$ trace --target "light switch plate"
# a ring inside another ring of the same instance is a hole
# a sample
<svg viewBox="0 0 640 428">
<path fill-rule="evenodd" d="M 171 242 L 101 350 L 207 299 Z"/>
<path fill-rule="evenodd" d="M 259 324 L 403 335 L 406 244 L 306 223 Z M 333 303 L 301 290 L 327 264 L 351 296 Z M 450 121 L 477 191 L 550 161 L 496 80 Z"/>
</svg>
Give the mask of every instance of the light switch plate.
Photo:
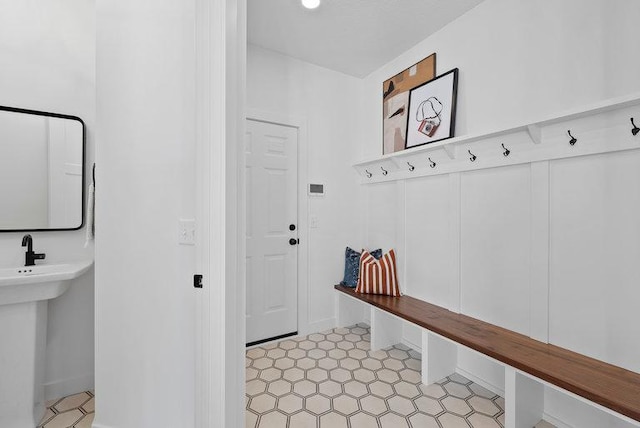
<svg viewBox="0 0 640 428">
<path fill-rule="evenodd" d="M 181 245 L 195 245 L 196 236 L 196 224 L 194 219 L 179 219 L 178 232 L 178 243 Z"/>
</svg>

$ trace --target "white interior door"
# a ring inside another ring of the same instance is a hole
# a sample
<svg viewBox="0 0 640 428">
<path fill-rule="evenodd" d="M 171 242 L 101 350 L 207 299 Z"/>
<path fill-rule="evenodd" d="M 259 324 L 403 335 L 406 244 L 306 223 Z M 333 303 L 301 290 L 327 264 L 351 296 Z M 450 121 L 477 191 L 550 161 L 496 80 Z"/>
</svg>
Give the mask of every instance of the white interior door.
<svg viewBox="0 0 640 428">
<path fill-rule="evenodd" d="M 251 120 L 247 120 L 245 143 L 246 169 L 246 285 L 247 290 L 246 319 L 246 336 L 247 344 L 297 332 L 297 188 L 297 151 L 298 137 L 296 128 Z"/>
</svg>

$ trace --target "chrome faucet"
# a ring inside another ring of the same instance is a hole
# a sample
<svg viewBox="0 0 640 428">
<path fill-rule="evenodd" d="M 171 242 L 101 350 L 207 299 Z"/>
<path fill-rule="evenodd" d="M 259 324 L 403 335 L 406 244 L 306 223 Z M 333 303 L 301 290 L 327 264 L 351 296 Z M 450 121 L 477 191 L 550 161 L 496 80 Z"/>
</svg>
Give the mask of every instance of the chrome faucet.
<svg viewBox="0 0 640 428">
<path fill-rule="evenodd" d="M 34 253 L 33 248 L 33 240 L 31 235 L 28 234 L 23 237 L 22 242 L 22 247 L 27 247 L 27 250 L 25 254 L 25 266 L 35 266 L 35 260 L 41 260 L 45 259 L 46 253 Z"/>
</svg>

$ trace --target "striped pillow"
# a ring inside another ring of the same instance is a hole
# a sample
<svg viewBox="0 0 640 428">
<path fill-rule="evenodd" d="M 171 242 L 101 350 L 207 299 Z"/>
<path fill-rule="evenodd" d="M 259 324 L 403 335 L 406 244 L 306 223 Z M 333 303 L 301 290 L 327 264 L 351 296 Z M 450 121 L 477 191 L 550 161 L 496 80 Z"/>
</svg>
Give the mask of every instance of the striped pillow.
<svg viewBox="0 0 640 428">
<path fill-rule="evenodd" d="M 378 294 L 394 296 L 401 296 L 397 279 L 396 260 L 394 249 L 392 249 L 377 260 L 368 252 L 363 249 L 360 260 L 360 272 L 356 292 L 367 294 Z"/>
</svg>

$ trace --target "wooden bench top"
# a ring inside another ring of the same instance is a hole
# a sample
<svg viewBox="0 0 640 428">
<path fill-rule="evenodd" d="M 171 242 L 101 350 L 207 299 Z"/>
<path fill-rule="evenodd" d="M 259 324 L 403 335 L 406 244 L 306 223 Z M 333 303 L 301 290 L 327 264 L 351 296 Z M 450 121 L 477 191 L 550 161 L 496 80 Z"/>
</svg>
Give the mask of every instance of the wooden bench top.
<svg viewBox="0 0 640 428">
<path fill-rule="evenodd" d="M 587 399 L 635 420 L 640 422 L 640 374 L 549 344 L 544 343 L 515 332 L 463 315 L 409 296 L 396 297 L 355 293 L 353 288 L 336 285 L 335 289 L 378 308 L 486 355 L 492 358 Z"/>
</svg>

